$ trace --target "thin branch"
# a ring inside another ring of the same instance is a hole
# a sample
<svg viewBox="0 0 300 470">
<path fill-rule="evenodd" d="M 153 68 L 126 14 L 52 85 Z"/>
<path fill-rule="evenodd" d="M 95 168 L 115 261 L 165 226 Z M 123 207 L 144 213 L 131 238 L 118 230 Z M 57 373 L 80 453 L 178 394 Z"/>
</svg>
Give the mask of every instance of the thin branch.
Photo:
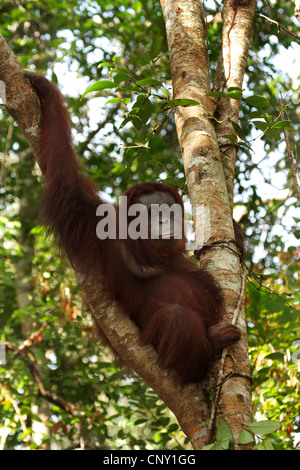
<svg viewBox="0 0 300 470">
<path fill-rule="evenodd" d="M 17 354 L 24 358 L 24 362 L 28 365 L 30 371 L 37 385 L 39 390 L 39 394 L 48 401 L 57 405 L 68 413 L 74 413 L 76 406 L 68 402 L 64 399 L 53 392 L 45 388 L 43 383 L 39 369 L 33 354 L 27 346 L 27 350 L 25 350 L 24 342 L 20 348 L 8 341 L 3 342 L 7 348 L 15 351 L 14 358 Z"/>
<path fill-rule="evenodd" d="M 281 300 L 282 298 L 283 302 L 291 308 L 293 307 L 287 300 L 283 298 L 283 295 L 290 296 L 294 295 L 296 293 L 288 293 L 286 292 L 278 293 L 274 291 L 270 288 L 260 283 L 259 283 L 258 287 L 250 278 L 251 277 L 247 277 L 247 280 L 259 291 L 261 291 L 269 293 L 278 296 Z M 252 275 L 253 275 L 256 280 L 260 275 L 254 274 L 252 271 Z"/>
<path fill-rule="evenodd" d="M 12 359 L 25 349 L 27 349 L 33 345 L 33 344 L 39 340 L 39 338 L 44 330 L 48 325 L 47 323 L 44 323 L 41 328 L 37 330 L 32 332 L 28 338 L 26 338 L 22 345 L 19 346 L 15 352 L 13 357 Z"/>
<path fill-rule="evenodd" d="M 0 384 L 0 390 L 2 391 L 3 395 L 7 396 L 12 405 L 15 410 L 17 416 L 20 422 L 23 432 L 23 433 L 27 433 L 27 427 L 23 417 L 20 409 L 17 402 L 14 398 L 11 392 L 8 390 L 6 385 L 4 384 Z M 28 440 L 29 435 L 24 439 L 27 440 Z"/>
<path fill-rule="evenodd" d="M 228 250 L 239 256 L 241 264 L 242 264 L 248 274 L 246 279 L 259 291 L 261 290 L 277 296 L 283 300 L 289 307 L 293 307 L 288 301 L 283 298 L 283 295 L 290 296 L 294 294 L 285 292 L 278 293 L 274 291 L 270 288 L 264 285 L 257 280 L 263 276 L 263 275 L 258 274 L 249 269 L 239 252 L 228 245 L 230 242 L 234 242 L 236 244 L 236 240 L 223 240 L 219 241 L 215 241 L 211 243 L 205 245 L 199 249 L 194 252 L 194 254 L 198 260 L 201 252 L 206 249 L 214 246 L 227 249 Z M 259 285 L 258 286 L 253 283 L 249 275 L 252 275 L 257 281 Z"/>
<path fill-rule="evenodd" d="M 76 405 L 68 402 L 64 399 L 56 394 L 56 393 L 49 390 L 45 388 L 41 378 L 41 374 L 40 373 L 37 365 L 34 361 L 30 360 L 29 367 L 33 377 L 35 380 L 39 389 L 39 394 L 45 399 L 50 402 L 55 404 L 68 413 L 73 414 L 76 409 Z"/>
<path fill-rule="evenodd" d="M 298 41 L 300 41 L 300 37 L 296 34 L 290 31 L 285 27 L 277 21 L 270 18 L 263 14 L 259 14 L 257 15 L 265 19 L 271 23 L 273 23 L 277 25 L 279 31 L 281 29 Z"/>
</svg>

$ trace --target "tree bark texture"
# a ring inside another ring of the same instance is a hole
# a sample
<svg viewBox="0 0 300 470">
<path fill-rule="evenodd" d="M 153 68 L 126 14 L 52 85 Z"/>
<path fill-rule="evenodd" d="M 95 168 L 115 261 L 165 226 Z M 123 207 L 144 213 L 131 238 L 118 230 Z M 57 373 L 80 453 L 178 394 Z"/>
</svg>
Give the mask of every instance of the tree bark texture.
<svg viewBox="0 0 300 470">
<path fill-rule="evenodd" d="M 222 15 L 223 26 L 222 39 L 222 46 L 216 71 L 213 87 L 214 91 L 221 91 L 226 93 L 230 87 L 235 87 L 242 88 L 247 61 L 253 23 L 257 2 L 256 0 L 247 2 L 247 6 L 234 7 L 235 3 L 230 0 L 225 0 L 223 4 Z M 216 104 L 216 113 L 217 119 L 215 127 L 219 144 L 226 180 L 231 207 L 233 200 L 234 173 L 237 148 L 230 139 L 222 137 L 224 135 L 230 135 L 234 134 L 232 122 L 238 123 L 239 115 L 240 101 L 233 99 L 219 98 Z"/>
<path fill-rule="evenodd" d="M 243 287 L 243 269 L 235 246 L 232 218 L 233 185 L 236 147 L 223 158 L 220 151 L 220 140 L 223 133 L 233 133 L 231 119 L 237 122 L 239 107 L 232 99 L 216 102 L 206 95 L 211 92 L 205 35 L 205 16 L 202 2 L 195 0 L 161 0 L 165 21 L 169 49 L 171 53 L 170 62 L 173 84 L 174 98 L 188 98 L 197 100 L 201 105 L 193 107 L 178 107 L 175 116 L 177 130 L 195 222 L 198 204 L 204 208 L 204 249 L 199 260 L 218 280 L 223 289 L 226 306 L 226 321 L 231 321 L 236 310 Z M 222 366 L 220 362 L 213 367 L 211 384 L 215 385 L 231 371 L 236 376 L 225 381 L 219 393 L 218 411 L 231 426 L 236 444 L 243 425 L 252 422 L 251 389 L 248 355 L 248 347 L 244 311 L 242 307 L 236 323 L 242 331 L 242 340 L 227 351 L 221 373 L 217 370 Z M 248 5 L 240 7 L 238 2 L 225 1 L 223 9 L 223 25 L 222 48 L 215 81 L 217 87 L 223 91 L 230 86 L 242 86 L 255 9 L 257 1 L 239 2 Z M 216 109 L 221 117 L 217 121 L 214 117 Z M 196 236 L 200 228 L 196 226 Z M 221 125 L 217 123 L 224 120 Z"/>
</svg>

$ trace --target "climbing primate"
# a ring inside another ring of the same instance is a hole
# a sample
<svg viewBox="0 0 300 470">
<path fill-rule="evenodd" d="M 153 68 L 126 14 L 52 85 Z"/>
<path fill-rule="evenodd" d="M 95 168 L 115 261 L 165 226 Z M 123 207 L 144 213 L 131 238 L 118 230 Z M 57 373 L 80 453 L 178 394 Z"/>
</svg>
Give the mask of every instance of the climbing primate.
<svg viewBox="0 0 300 470">
<path fill-rule="evenodd" d="M 235 325 L 221 323 L 224 311 L 221 289 L 212 275 L 186 258 L 183 216 L 183 202 L 177 191 L 172 187 L 161 183 L 151 182 L 136 184 L 125 192 L 128 213 L 135 203 L 145 205 L 149 219 L 148 238 L 120 238 L 120 209 L 114 205 L 118 227 L 115 238 L 100 239 L 97 235 L 98 215 L 99 206 L 105 203 L 100 197 L 92 181 L 81 174 L 72 143 L 70 124 L 62 96 L 57 87 L 40 74 L 25 72 L 40 100 L 42 111 L 41 129 L 40 166 L 45 179 L 45 191 L 42 199 L 41 220 L 48 232 L 54 235 L 60 247 L 71 260 L 75 260 L 88 271 L 92 270 L 101 274 L 104 284 L 104 290 L 110 298 L 118 301 L 139 328 L 141 343 L 154 345 L 161 367 L 176 370 L 183 384 L 201 380 L 206 374 L 213 359 L 227 346 L 240 339 L 240 331 Z M 182 209 L 181 222 L 182 232 L 180 237 L 176 237 L 171 223 L 169 233 L 151 238 L 151 206 L 160 203 L 170 207 L 176 204 Z"/>
</svg>

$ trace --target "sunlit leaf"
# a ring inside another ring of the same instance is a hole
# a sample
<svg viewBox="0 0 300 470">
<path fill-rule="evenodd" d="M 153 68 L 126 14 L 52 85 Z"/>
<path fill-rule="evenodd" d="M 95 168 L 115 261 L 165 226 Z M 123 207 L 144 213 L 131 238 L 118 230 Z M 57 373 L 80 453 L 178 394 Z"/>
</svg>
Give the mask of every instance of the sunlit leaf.
<svg viewBox="0 0 300 470">
<path fill-rule="evenodd" d="M 278 430 L 280 426 L 280 422 L 273 420 L 275 421 L 264 420 L 266 421 L 263 421 L 252 423 L 248 425 L 248 428 L 256 434 L 260 435 L 264 435 L 269 434 Z"/>
<path fill-rule="evenodd" d="M 195 100 L 189 99 L 173 99 L 175 100 L 171 100 L 164 104 L 162 107 L 164 110 L 174 107 L 181 106 L 186 107 L 199 105 L 199 102 Z"/>
<path fill-rule="evenodd" d="M 246 98 L 245 97 L 245 101 L 248 105 L 260 108 L 264 108 L 269 106 L 270 104 L 269 99 L 268 101 L 265 97 L 258 95 L 253 95 Z"/>
<path fill-rule="evenodd" d="M 106 80 L 101 81 L 97 82 L 91 86 L 83 93 L 82 97 L 89 93 L 96 91 L 107 89 L 111 89 L 116 87 L 116 84 L 113 82 Z"/>
</svg>

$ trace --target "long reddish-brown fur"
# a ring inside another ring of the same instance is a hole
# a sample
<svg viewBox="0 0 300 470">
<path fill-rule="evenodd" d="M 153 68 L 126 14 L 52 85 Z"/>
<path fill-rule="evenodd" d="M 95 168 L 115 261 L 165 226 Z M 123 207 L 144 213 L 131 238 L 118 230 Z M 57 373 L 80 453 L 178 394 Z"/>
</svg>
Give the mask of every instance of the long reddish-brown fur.
<svg viewBox="0 0 300 470">
<path fill-rule="evenodd" d="M 227 324 L 219 324 L 223 315 L 223 302 L 220 288 L 212 276 L 202 269 L 198 268 L 184 256 L 184 243 L 178 244 L 176 250 L 156 250 L 150 240 L 98 240 L 96 233 L 97 218 L 95 210 L 102 202 L 92 181 L 81 174 L 72 143 L 68 114 L 63 102 L 63 98 L 57 87 L 41 75 L 25 71 L 25 76 L 29 78 L 40 99 L 42 109 L 40 165 L 45 179 L 46 186 L 42 202 L 41 218 L 48 231 L 55 236 L 60 246 L 71 260 L 77 260 L 88 270 L 94 270 L 102 274 L 106 289 L 111 297 L 118 300 L 140 329 L 142 342 L 152 344 L 157 351 L 160 363 L 163 367 L 173 369 L 177 371 L 183 383 L 197 381 L 205 376 L 212 361 L 222 348 L 240 339 L 240 332 L 235 326 Z M 126 192 L 129 206 L 139 201 L 139 196 L 159 191 L 170 191 L 176 202 L 183 206 L 181 198 L 175 189 L 162 183 L 149 183 L 136 184 Z M 138 276 L 128 268 L 130 260 L 138 265 L 153 269 L 148 277 Z"/>
</svg>

